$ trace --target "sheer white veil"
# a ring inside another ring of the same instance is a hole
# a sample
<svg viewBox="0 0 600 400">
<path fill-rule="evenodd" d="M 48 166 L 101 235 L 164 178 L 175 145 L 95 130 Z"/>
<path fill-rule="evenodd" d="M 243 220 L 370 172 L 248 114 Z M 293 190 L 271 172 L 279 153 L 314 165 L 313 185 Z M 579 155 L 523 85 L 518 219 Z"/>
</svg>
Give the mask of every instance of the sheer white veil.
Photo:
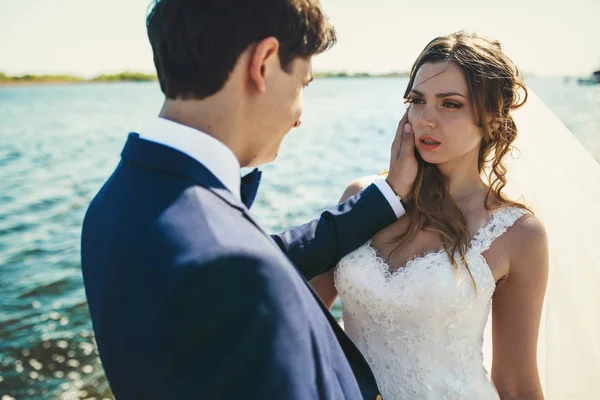
<svg viewBox="0 0 600 400">
<path fill-rule="evenodd" d="M 513 114 L 518 132 L 513 151 L 505 156 L 508 184 L 504 191 L 510 199 L 521 201 L 532 209 L 545 225 L 548 235 L 550 254 L 550 272 L 541 325 L 538 352 L 538 363 L 546 400 L 600 399 L 600 165 L 535 94 L 530 89 L 527 103 Z M 484 354 L 489 371 L 491 364 L 491 322 L 487 322 Z"/>
</svg>

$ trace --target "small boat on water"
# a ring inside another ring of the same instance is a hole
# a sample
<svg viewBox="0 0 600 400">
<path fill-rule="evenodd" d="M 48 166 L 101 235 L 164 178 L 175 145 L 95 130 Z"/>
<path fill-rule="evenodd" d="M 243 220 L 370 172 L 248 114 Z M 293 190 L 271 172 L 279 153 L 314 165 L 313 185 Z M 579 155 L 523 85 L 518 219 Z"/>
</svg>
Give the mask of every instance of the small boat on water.
<svg viewBox="0 0 600 400">
<path fill-rule="evenodd" d="M 578 81 L 579 84 L 588 85 L 600 84 L 600 70 L 598 70 L 593 72 L 592 76 L 588 78 L 579 78 Z"/>
</svg>

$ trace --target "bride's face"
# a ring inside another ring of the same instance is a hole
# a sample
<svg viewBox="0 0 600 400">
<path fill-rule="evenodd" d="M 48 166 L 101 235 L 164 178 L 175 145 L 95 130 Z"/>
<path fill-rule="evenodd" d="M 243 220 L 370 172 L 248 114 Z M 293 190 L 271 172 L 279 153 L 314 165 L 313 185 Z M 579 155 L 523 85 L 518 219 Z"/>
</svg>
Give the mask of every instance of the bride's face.
<svg viewBox="0 0 600 400">
<path fill-rule="evenodd" d="M 412 104 L 409 109 L 408 119 L 412 124 L 415 131 L 416 147 L 423 159 L 427 162 L 435 164 L 442 164 L 472 157 L 477 157 L 483 133 L 482 129 L 476 125 L 475 114 L 469 96 L 468 84 L 460 67 L 454 63 L 442 62 L 440 63 L 426 63 L 421 66 L 416 75 L 409 99 Z"/>
</svg>

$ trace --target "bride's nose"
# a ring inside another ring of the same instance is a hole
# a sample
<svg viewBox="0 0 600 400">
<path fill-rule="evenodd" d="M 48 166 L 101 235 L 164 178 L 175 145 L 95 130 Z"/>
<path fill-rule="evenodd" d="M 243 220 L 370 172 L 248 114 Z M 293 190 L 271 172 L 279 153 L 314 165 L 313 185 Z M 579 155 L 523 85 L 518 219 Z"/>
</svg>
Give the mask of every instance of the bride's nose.
<svg viewBox="0 0 600 400">
<path fill-rule="evenodd" d="M 432 129 L 436 128 L 437 124 L 437 120 L 436 111 L 431 106 L 425 105 L 421 110 L 414 115 L 412 119 L 412 123 L 418 128 L 427 128 Z"/>
</svg>

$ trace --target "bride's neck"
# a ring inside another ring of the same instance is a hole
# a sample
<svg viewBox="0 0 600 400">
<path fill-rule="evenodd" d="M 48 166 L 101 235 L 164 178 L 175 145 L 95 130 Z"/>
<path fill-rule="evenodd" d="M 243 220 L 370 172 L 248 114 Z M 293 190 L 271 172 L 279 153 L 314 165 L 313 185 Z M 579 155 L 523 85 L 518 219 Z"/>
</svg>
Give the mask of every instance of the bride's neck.
<svg viewBox="0 0 600 400">
<path fill-rule="evenodd" d="M 478 170 L 477 159 L 471 156 L 462 159 L 447 163 L 438 165 L 438 167 L 444 176 L 447 177 L 449 184 L 449 195 L 458 202 L 476 192 L 480 190 L 484 190 L 486 187 L 485 183 L 482 181 L 481 176 Z"/>
</svg>

